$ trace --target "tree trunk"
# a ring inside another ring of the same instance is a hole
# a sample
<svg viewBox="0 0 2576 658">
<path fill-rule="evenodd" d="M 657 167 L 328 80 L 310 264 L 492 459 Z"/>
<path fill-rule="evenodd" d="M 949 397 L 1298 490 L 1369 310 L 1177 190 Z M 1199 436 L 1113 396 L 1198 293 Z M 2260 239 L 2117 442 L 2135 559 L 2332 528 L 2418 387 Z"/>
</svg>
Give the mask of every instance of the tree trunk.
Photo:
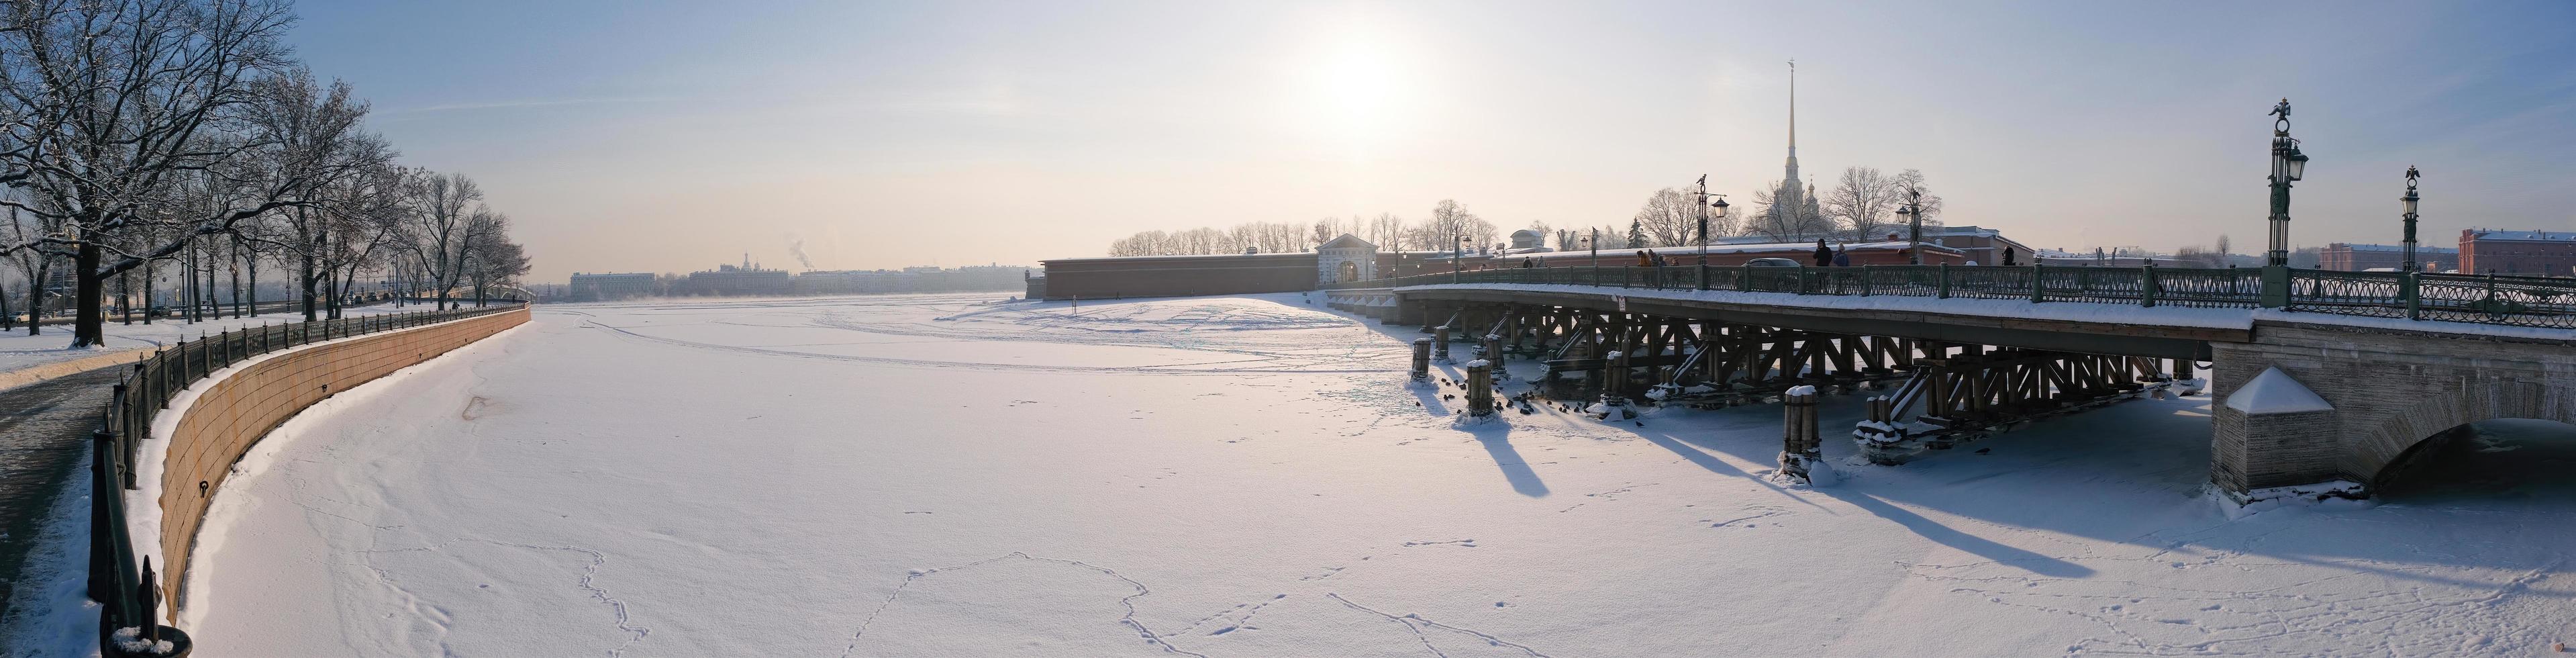
<svg viewBox="0 0 2576 658">
<path fill-rule="evenodd" d="M 51 266 L 49 260 L 40 261 L 29 284 L 28 325 L 28 335 L 40 335 L 45 283 Z"/>
<path fill-rule="evenodd" d="M 101 305 L 103 291 L 102 278 L 96 274 L 101 258 L 101 248 L 85 235 L 75 253 L 75 326 L 72 348 L 103 346 L 104 342 L 103 327 L 104 318 Z"/>
<path fill-rule="evenodd" d="M 258 255 L 255 250 L 245 260 L 249 284 L 247 295 L 249 312 L 250 316 L 255 317 L 259 315 L 257 292 Z"/>
<path fill-rule="evenodd" d="M 131 271 L 119 273 L 118 306 L 121 311 L 123 325 L 131 325 L 133 321 L 133 305 L 131 281 Z"/>
<path fill-rule="evenodd" d="M 154 264 L 157 259 L 145 260 L 143 267 L 144 289 L 143 301 L 144 311 L 144 323 L 150 326 L 154 321 L 154 305 L 157 289 L 157 282 Z"/>
<path fill-rule="evenodd" d="M 227 254 L 227 268 L 230 274 L 231 292 L 233 307 L 233 319 L 239 319 L 244 316 L 243 295 L 241 288 L 241 272 L 240 268 L 241 250 L 241 243 L 237 234 L 233 239 L 233 243 Z"/>
</svg>

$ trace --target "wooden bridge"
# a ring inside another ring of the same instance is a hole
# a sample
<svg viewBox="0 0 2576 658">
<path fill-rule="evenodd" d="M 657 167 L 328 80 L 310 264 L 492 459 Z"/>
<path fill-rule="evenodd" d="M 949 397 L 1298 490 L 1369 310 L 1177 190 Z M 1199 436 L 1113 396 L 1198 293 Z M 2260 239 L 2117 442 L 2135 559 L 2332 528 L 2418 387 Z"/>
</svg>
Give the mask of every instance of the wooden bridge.
<svg viewBox="0 0 2576 658">
<path fill-rule="evenodd" d="M 2138 396 L 2196 392 L 2204 366 L 2213 396 L 2212 481 L 2246 501 L 2294 489 L 2360 495 L 2427 440 L 2466 423 L 2503 417 L 2576 422 L 2576 281 L 2564 279 L 2247 269 L 1894 266 L 1831 268 L 1619 267 L 1485 270 L 1336 284 L 1323 291 L 1332 306 L 1467 339 L 1478 350 L 1540 360 L 1536 379 L 1551 395 L 1627 403 L 1712 407 L 1769 400 L 1798 385 L 1844 390 L 1877 389 L 1853 438 L 1872 459 L 1891 463 L 1974 438 L 1994 428 Z"/>
</svg>

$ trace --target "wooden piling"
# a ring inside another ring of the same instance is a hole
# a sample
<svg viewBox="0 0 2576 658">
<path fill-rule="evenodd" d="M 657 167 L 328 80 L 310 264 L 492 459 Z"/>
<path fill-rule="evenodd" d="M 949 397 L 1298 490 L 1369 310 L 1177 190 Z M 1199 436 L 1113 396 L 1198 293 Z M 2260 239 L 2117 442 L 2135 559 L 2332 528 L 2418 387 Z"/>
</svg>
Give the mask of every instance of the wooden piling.
<svg viewBox="0 0 2576 658">
<path fill-rule="evenodd" d="M 1475 360 L 1467 364 L 1468 415 L 1475 417 L 1492 416 L 1496 411 L 1493 382 L 1489 360 Z"/>
<path fill-rule="evenodd" d="M 1432 338 L 1418 338 L 1413 341 L 1411 379 L 1416 382 L 1429 380 L 1429 367 L 1432 350 Z"/>
<path fill-rule="evenodd" d="M 1435 328 L 1434 334 L 1435 358 L 1443 362 L 1448 362 L 1450 358 L 1449 342 L 1450 330 L 1449 326 L 1444 325 Z"/>
<path fill-rule="evenodd" d="M 1784 408 L 1784 428 L 1783 449 L 1779 456 L 1781 475 L 1801 483 L 1811 482 L 1813 469 L 1821 458 L 1817 408 L 1817 393 L 1815 387 L 1803 385 L 1790 388 L 1783 396 Z M 1872 412 L 1873 418 L 1879 414 L 1878 401 L 1873 401 Z"/>
</svg>

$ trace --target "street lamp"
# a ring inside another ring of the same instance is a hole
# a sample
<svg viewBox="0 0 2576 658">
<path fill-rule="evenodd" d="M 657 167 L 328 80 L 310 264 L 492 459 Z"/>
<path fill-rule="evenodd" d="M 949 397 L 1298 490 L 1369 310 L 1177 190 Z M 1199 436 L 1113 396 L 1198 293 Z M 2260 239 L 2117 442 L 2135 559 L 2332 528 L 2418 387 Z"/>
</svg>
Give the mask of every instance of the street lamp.
<svg viewBox="0 0 2576 658">
<path fill-rule="evenodd" d="M 1704 206 L 1698 214 L 1697 227 L 1701 250 L 1697 260 L 1697 288 L 1701 290 L 1709 290 L 1708 262 L 1710 237 L 1709 232 L 1712 215 L 1706 208 L 1715 208 L 1714 219 L 1723 222 L 1728 205 L 1721 194 L 1711 194 L 1707 190 L 1705 173 L 1697 183 L 1696 197 Z M 1712 196 L 1716 201 L 1710 203 Z"/>
<path fill-rule="evenodd" d="M 1463 281 L 1463 234 L 1455 234 L 1453 241 L 1453 283 L 1459 283 Z"/>
<path fill-rule="evenodd" d="M 2291 106 L 2285 97 L 2270 114 L 2277 117 L 2272 145 L 2273 158 L 2270 179 L 2271 188 L 2270 249 L 2267 265 L 2275 267 L 2286 267 L 2288 263 L 2288 230 L 2291 183 L 2302 179 L 2305 165 L 2309 159 L 2299 150 L 2299 140 L 2289 136 Z"/>
<path fill-rule="evenodd" d="M 1923 264 L 1920 248 L 1922 243 L 1922 212 L 1919 205 L 1920 194 L 1919 189 L 1907 187 L 1908 201 L 1896 211 L 1902 221 L 1906 221 L 1910 226 L 1909 263 L 1913 265 Z"/>
<path fill-rule="evenodd" d="M 2410 165 L 2405 174 L 2407 181 L 2406 194 L 2400 199 L 2403 207 L 2403 244 L 2404 258 L 2401 271 L 2411 274 L 2420 271 L 2417 261 L 2417 228 L 2419 196 L 2417 192 L 2417 179 L 2421 176 L 2416 167 Z"/>
</svg>

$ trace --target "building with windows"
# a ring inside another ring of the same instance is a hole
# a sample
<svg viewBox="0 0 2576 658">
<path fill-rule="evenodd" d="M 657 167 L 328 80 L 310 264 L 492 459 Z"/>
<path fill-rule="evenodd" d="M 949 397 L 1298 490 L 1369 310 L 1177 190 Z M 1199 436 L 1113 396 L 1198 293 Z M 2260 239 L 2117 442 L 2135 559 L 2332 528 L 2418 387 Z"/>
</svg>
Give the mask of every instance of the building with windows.
<svg viewBox="0 0 2576 658">
<path fill-rule="evenodd" d="M 2319 252 L 2319 269 L 2342 271 L 2396 271 L 2404 264 L 2403 245 L 2331 243 Z M 2419 245 L 2417 249 L 2418 271 L 2443 272 L 2458 270 L 2460 250 L 2454 248 L 2426 247 Z"/>
<path fill-rule="evenodd" d="M 1960 251 L 1968 261 L 1983 265 L 2032 264 L 2038 250 L 2001 235 L 1999 230 L 1974 226 L 1925 227 L 1923 240 L 1928 243 Z M 1910 227 L 1898 227 L 1899 232 L 1910 231 Z M 2011 252 L 2012 258 L 2004 258 L 2007 251 Z"/>
<path fill-rule="evenodd" d="M 1377 246 L 1346 233 L 1316 248 L 1318 283 L 1332 283 L 1368 280 L 1378 278 Z"/>
<path fill-rule="evenodd" d="M 654 295 L 656 276 L 650 273 L 577 273 L 571 275 L 568 293 L 572 299 L 587 301 L 621 299 Z"/>
<path fill-rule="evenodd" d="M 2462 232 L 2458 249 L 2459 271 L 2466 274 L 2488 274 L 2567 277 L 2576 275 L 2576 231 L 2519 231 L 2480 229 L 2467 229 Z"/>
<path fill-rule="evenodd" d="M 763 295 L 786 295 L 792 292 L 791 276 L 785 270 L 762 269 L 746 257 L 743 266 L 721 265 L 715 270 L 694 272 L 673 289 L 675 294 L 724 296 Z"/>
</svg>

